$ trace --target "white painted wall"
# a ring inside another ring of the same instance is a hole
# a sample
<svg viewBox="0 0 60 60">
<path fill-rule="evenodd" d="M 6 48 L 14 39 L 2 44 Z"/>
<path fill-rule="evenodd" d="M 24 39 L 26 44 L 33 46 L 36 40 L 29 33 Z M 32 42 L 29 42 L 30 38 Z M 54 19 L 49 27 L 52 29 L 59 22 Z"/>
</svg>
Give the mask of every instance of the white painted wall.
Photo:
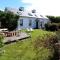
<svg viewBox="0 0 60 60">
<path fill-rule="evenodd" d="M 18 31 L 20 29 L 32 28 L 35 28 L 36 25 L 35 20 L 37 19 L 33 18 L 27 18 L 23 17 L 25 18 L 20 17 L 18 21 L 18 26 L 17 27 Z M 23 26 L 20 26 L 20 19 L 23 19 Z M 30 27 L 29 24 L 29 20 L 32 20 L 32 25 Z"/>
<path fill-rule="evenodd" d="M 43 18 L 39 19 L 39 25 L 38 25 L 40 29 L 41 27 L 41 21 L 42 23 L 42 27 L 44 28 L 46 23 L 50 21 L 48 20 L 50 19 Z"/>
<path fill-rule="evenodd" d="M 18 30 L 23 29 L 31 28 L 35 28 L 36 26 L 36 20 L 35 22 L 36 18 L 32 18 L 24 17 L 20 17 L 18 21 L 18 25 L 17 28 Z M 38 27 L 41 28 L 41 24 L 40 24 L 42 21 L 42 27 L 44 27 L 44 25 L 50 20 L 48 20 L 44 18 L 40 18 L 39 21 L 38 25 L 39 23 Z M 20 26 L 20 19 L 23 19 L 23 26 Z M 29 20 L 32 20 L 32 25 L 30 27 L 29 24 Z"/>
</svg>

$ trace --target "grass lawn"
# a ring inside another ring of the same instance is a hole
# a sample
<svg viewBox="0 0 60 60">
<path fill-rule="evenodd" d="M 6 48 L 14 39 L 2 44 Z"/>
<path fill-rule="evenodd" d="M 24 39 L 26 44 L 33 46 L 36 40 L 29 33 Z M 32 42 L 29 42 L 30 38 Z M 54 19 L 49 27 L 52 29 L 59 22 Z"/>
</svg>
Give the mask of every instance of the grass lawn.
<svg viewBox="0 0 60 60">
<path fill-rule="evenodd" d="M 53 54 L 53 50 L 50 49 L 43 46 L 42 46 L 43 45 L 43 42 L 41 42 L 41 45 L 40 42 L 37 43 L 36 40 L 38 41 L 38 38 L 37 37 L 39 36 L 41 40 L 43 38 L 44 39 L 44 37 L 46 37 L 46 34 L 50 32 L 47 32 L 47 31 L 42 31 L 42 30 L 34 30 L 33 32 L 30 32 L 31 33 L 31 38 L 25 39 L 25 40 L 21 40 L 22 41 L 15 42 L 7 45 L 6 45 L 3 47 L 3 50 L 5 50 L 5 52 L 2 54 L 2 56 L 0 56 L 0 60 L 49 60 L 50 57 L 52 57 L 52 54 Z M 51 34 L 52 32 L 50 34 Z M 39 44 L 40 44 L 40 45 Z M 37 45 L 37 46 L 36 46 Z"/>
</svg>

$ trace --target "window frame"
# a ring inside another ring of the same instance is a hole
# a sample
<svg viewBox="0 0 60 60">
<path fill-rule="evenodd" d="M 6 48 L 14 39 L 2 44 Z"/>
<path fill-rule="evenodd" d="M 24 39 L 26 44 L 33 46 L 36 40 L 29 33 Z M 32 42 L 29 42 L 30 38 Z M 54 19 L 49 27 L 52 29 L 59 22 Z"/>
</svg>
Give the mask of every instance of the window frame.
<svg viewBox="0 0 60 60">
<path fill-rule="evenodd" d="M 32 20 L 29 20 L 29 26 L 32 26 Z"/>
<path fill-rule="evenodd" d="M 23 26 L 23 19 L 20 19 L 20 26 Z"/>
</svg>

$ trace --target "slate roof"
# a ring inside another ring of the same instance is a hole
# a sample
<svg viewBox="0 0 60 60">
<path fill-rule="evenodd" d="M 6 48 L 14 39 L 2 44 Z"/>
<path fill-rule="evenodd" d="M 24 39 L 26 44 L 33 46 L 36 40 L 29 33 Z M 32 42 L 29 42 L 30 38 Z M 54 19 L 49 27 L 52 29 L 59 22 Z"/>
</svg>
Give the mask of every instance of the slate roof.
<svg viewBox="0 0 60 60">
<path fill-rule="evenodd" d="M 17 14 L 20 16 L 29 17 L 40 18 L 44 18 L 48 19 L 48 18 L 44 16 L 39 14 L 40 13 L 34 13 L 27 11 L 17 11 Z"/>
<path fill-rule="evenodd" d="M 24 17 L 22 16 L 27 17 L 38 18 L 44 18 L 49 19 L 45 16 L 41 15 L 40 14 L 36 12 L 37 13 L 33 13 L 29 11 L 23 10 L 25 11 L 20 11 L 17 9 L 12 8 L 8 8 L 7 10 L 12 12 L 18 15 Z"/>
</svg>

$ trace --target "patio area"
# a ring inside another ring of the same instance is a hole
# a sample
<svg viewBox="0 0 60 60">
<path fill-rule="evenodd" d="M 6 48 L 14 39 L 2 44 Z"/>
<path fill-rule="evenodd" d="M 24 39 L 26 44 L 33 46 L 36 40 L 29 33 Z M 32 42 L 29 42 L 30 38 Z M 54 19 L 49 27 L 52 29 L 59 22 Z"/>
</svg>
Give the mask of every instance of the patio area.
<svg viewBox="0 0 60 60">
<path fill-rule="evenodd" d="M 9 43 L 14 42 L 20 40 L 25 39 L 30 37 L 30 35 L 28 35 L 28 34 L 24 32 L 20 32 L 19 35 L 15 36 L 7 37 L 4 38 L 3 43 Z"/>
</svg>

